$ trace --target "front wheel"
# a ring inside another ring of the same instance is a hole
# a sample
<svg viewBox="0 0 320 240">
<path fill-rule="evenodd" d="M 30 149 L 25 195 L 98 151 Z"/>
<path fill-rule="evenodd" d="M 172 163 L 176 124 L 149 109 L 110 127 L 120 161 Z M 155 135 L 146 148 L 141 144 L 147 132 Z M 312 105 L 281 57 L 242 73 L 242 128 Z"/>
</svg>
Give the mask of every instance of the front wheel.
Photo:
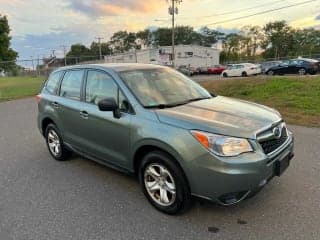
<svg viewBox="0 0 320 240">
<path fill-rule="evenodd" d="M 140 165 L 139 174 L 139 178 L 142 188 L 144 194 L 151 204 L 157 209 L 167 214 L 176 214 L 184 211 L 188 209 L 191 202 L 191 196 L 187 181 L 181 169 L 169 155 L 160 151 L 155 151 L 147 154 L 143 159 Z"/>
<path fill-rule="evenodd" d="M 270 69 L 267 73 L 267 75 L 272 76 L 276 74 L 271 70 Z"/>
<path fill-rule="evenodd" d="M 242 77 L 247 77 L 247 73 L 245 72 L 243 72 L 242 75 Z"/>
<path fill-rule="evenodd" d="M 228 74 L 227 73 L 223 73 L 223 77 L 227 78 L 228 76 Z"/>
</svg>

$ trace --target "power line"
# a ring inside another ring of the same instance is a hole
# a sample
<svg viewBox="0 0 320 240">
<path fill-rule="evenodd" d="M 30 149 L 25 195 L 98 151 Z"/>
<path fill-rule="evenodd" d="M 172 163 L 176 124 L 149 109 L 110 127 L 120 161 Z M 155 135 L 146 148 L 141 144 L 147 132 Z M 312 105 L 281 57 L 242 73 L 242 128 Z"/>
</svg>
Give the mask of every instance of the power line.
<svg viewBox="0 0 320 240">
<path fill-rule="evenodd" d="M 229 19 L 215 22 L 202 25 L 199 25 L 196 27 L 205 26 L 203 25 L 208 26 L 213 25 L 230 22 L 242 19 L 249 18 L 255 16 L 261 15 L 272 12 L 281 10 L 298 6 L 307 4 L 313 2 L 318 1 L 320 0 L 308 0 L 310 1 L 306 1 L 298 3 L 285 6 L 268 10 L 263 11 L 252 14 L 239 17 Z"/>
<path fill-rule="evenodd" d="M 223 12 L 209 15 L 194 17 L 180 17 L 180 19 L 197 19 L 213 17 L 218 16 L 222 16 L 227 15 L 234 14 L 238 13 L 255 9 L 260 8 L 266 6 L 273 5 L 271 4 L 283 3 L 283 0 L 276 0 L 278 1 L 271 2 L 264 4 L 257 5 L 249 7 L 236 10 L 232 11 Z"/>
</svg>

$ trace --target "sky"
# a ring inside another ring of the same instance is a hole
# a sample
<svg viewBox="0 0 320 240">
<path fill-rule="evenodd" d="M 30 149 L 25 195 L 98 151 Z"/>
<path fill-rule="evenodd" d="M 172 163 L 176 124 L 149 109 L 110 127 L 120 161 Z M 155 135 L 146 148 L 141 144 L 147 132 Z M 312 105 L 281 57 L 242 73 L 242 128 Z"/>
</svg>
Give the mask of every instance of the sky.
<svg viewBox="0 0 320 240">
<path fill-rule="evenodd" d="M 69 47 L 74 43 L 82 43 L 88 45 L 98 36 L 107 41 L 114 32 L 121 30 L 136 31 L 152 27 L 171 27 L 168 12 L 168 4 L 166 0 L 57 0 L 52 1 L 44 0 L 0 0 L 0 14 L 8 17 L 11 30 L 12 46 L 19 54 L 19 59 L 27 59 L 48 56 L 54 48 L 57 56 L 62 55 L 62 45 Z M 197 29 L 205 25 L 218 30 L 228 32 L 233 32 L 247 25 L 263 25 L 270 21 L 285 20 L 294 27 L 303 28 L 313 27 L 320 28 L 320 0 L 303 5 L 235 21 L 222 22 L 229 19 L 254 14 L 259 12 L 302 2 L 307 0 L 197 0 L 183 0 L 179 7 L 177 18 L 177 25 L 190 25 Z M 162 21 L 154 21 L 157 19 Z"/>
</svg>

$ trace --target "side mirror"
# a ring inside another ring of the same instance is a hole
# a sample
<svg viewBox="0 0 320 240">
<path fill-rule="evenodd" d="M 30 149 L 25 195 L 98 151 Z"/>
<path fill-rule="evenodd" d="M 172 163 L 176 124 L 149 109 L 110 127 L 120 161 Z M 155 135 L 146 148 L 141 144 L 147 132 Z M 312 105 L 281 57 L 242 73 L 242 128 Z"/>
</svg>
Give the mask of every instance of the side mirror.
<svg viewBox="0 0 320 240">
<path fill-rule="evenodd" d="M 117 103 L 114 98 L 105 98 L 107 99 L 103 99 L 98 102 L 98 107 L 100 111 L 105 111 L 103 112 L 112 111 L 113 113 L 113 115 L 114 117 L 119 119 L 121 117 L 121 113 L 119 109 L 119 107 Z"/>
<path fill-rule="evenodd" d="M 211 97 L 217 97 L 218 96 L 215 92 L 211 91 L 210 93 Z"/>
</svg>

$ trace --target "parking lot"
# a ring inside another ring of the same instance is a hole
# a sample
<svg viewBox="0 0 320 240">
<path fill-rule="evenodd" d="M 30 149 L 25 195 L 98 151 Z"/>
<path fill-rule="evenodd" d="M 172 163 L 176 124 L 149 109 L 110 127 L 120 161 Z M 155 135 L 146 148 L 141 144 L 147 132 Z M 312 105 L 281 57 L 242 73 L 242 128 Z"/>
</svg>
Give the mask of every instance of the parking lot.
<svg viewBox="0 0 320 240">
<path fill-rule="evenodd" d="M 287 172 L 280 178 L 273 179 L 258 195 L 235 206 L 223 207 L 212 204 L 196 202 L 191 210 L 185 214 L 177 216 L 167 216 L 153 209 L 143 196 L 138 183 L 135 179 L 80 157 L 75 157 L 67 162 L 56 162 L 49 155 L 44 142 L 36 126 L 36 101 L 32 98 L 0 103 L 0 239 L 167 239 L 273 239 L 320 239 L 320 129 L 290 126 L 296 137 L 296 156 Z"/>
</svg>

